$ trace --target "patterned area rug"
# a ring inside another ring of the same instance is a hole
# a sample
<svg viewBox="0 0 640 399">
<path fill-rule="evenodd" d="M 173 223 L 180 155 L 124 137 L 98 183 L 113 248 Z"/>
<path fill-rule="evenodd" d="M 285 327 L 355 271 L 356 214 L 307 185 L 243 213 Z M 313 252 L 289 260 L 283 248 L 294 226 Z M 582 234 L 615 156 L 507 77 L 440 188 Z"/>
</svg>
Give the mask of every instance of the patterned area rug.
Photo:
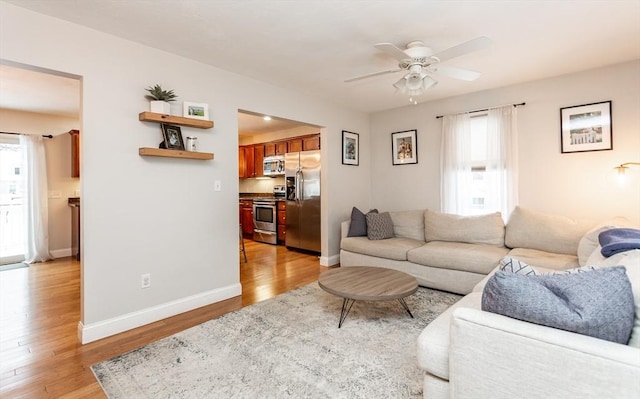
<svg viewBox="0 0 640 399">
<path fill-rule="evenodd" d="M 420 287 L 416 293 L 405 299 L 416 319 L 411 319 L 397 301 L 379 302 L 356 302 L 341 329 L 337 328 L 342 299 L 322 291 L 315 282 L 301 288 L 228 314 L 96 365 L 92 369 L 109 398 L 391 398 L 422 398 L 423 376 L 417 365 L 415 350 L 418 335 L 434 318 L 458 300 L 460 296 Z"/>
</svg>

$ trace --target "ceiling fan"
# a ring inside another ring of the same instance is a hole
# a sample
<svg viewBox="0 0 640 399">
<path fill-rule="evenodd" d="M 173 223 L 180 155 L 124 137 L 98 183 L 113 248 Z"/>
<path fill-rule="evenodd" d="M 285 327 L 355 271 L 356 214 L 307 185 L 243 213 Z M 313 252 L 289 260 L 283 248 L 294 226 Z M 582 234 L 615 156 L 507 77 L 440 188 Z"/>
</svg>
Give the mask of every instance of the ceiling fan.
<svg viewBox="0 0 640 399">
<path fill-rule="evenodd" d="M 432 49 L 424 45 L 422 41 L 412 41 L 407 44 L 404 51 L 390 43 L 380 43 L 373 46 L 399 61 L 398 68 L 383 71 L 347 79 L 345 83 L 351 82 L 382 75 L 405 71 L 409 72 L 392 85 L 401 91 L 410 95 L 410 102 L 417 103 L 412 97 L 418 96 L 431 87 L 435 86 L 438 82 L 429 75 L 439 73 L 454 78 L 469 81 L 477 79 L 481 73 L 454 67 L 441 65 L 443 62 L 486 47 L 492 43 L 491 39 L 482 36 L 433 54 Z"/>
</svg>

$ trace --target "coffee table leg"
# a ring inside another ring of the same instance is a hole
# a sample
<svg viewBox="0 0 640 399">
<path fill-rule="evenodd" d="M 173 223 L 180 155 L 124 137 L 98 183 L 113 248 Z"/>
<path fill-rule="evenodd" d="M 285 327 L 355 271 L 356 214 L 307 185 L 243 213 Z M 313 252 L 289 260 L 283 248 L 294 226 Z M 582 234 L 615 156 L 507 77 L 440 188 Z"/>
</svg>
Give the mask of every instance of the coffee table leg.
<svg viewBox="0 0 640 399">
<path fill-rule="evenodd" d="M 347 316 L 350 311 L 351 308 L 355 302 L 355 300 L 346 298 L 344 298 L 343 301 L 341 313 L 339 323 L 339 328 L 340 328 Z"/>
<path fill-rule="evenodd" d="M 415 318 L 414 317 L 411 312 L 409 308 L 404 299 L 405 298 L 399 298 L 398 300 L 403 307 L 411 317 L 411 318 Z"/>
</svg>

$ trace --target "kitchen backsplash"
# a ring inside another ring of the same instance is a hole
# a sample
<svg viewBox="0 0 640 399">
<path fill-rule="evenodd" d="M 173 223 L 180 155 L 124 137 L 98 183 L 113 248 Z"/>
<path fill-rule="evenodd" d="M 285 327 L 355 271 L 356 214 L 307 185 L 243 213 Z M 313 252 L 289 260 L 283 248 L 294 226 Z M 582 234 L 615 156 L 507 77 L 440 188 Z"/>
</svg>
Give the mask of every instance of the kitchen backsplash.
<svg viewBox="0 0 640 399">
<path fill-rule="evenodd" d="M 271 178 L 265 179 L 239 179 L 239 193 L 272 193 L 275 185 L 285 185 L 285 180 L 283 176 Z"/>
</svg>

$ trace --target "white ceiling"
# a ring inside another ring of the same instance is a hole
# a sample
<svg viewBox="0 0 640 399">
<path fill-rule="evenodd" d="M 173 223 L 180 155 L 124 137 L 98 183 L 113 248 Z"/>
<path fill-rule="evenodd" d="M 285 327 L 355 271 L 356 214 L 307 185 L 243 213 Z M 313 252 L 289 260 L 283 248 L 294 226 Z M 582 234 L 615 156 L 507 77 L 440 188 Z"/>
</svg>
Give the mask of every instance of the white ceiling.
<svg viewBox="0 0 640 399">
<path fill-rule="evenodd" d="M 436 52 L 480 36 L 487 36 L 495 42 L 491 47 L 451 60 L 444 64 L 482 72 L 482 76 L 471 83 L 437 75 L 439 84 L 419 98 L 421 102 L 584 70 L 640 58 L 640 0 L 490 1 L 379 0 L 375 1 L 321 0 L 183 0 L 127 1 L 105 0 L 5 0 L 10 3 L 196 60 L 282 87 L 325 99 L 367 112 L 372 112 L 409 105 L 406 96 L 395 93 L 392 85 L 402 74 L 387 75 L 345 84 L 344 79 L 396 67 L 396 62 L 373 47 L 375 43 L 390 42 L 402 48 L 408 41 L 421 40 Z"/>
</svg>

